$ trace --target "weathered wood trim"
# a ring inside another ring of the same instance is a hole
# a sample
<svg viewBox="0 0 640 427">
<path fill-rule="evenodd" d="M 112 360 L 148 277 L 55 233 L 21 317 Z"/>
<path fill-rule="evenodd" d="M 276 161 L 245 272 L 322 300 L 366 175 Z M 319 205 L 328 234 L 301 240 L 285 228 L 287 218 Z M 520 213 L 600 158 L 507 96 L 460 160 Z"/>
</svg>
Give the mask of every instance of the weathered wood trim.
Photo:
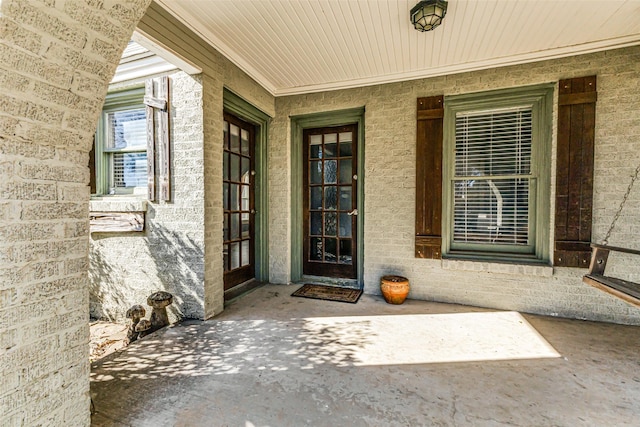
<svg viewBox="0 0 640 427">
<path fill-rule="evenodd" d="M 147 147 L 147 199 L 150 201 L 155 201 L 156 186 L 155 171 L 155 117 L 154 108 L 148 104 L 145 109 L 146 113 L 146 125 Z M 154 90 L 154 86 L 152 78 L 145 81 L 145 93 L 149 96 L 153 96 Z"/>
<path fill-rule="evenodd" d="M 171 164 L 170 151 L 170 115 L 169 100 L 170 90 L 169 77 L 164 76 L 160 78 L 159 87 L 159 93 L 167 102 L 167 107 L 163 110 L 159 112 L 159 125 L 160 131 L 158 148 L 159 150 L 159 181 L 160 201 L 171 201 L 171 187 L 170 183 L 171 179 L 170 162 Z"/>
<path fill-rule="evenodd" d="M 145 213 L 143 212 L 90 212 L 90 232 L 140 232 L 144 231 Z"/>
<path fill-rule="evenodd" d="M 586 275 L 582 278 L 584 282 L 594 287 L 637 307 L 640 307 L 640 296 L 629 295 L 635 290 L 635 295 L 640 295 L 640 287 L 636 284 L 605 276 L 593 275 Z M 616 289 L 621 288 L 622 290 Z"/>
<path fill-rule="evenodd" d="M 165 111 L 167 109 L 167 105 L 168 105 L 167 101 L 164 99 L 155 98 L 151 96 L 145 96 L 143 100 L 144 104 L 147 106 L 157 109 Z"/>
</svg>

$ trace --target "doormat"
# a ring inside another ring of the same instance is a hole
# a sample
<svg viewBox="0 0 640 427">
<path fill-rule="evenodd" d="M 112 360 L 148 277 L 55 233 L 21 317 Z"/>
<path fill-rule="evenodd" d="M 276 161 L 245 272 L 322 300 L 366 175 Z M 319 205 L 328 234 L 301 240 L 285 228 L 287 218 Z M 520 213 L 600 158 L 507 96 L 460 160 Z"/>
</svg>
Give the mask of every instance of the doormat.
<svg viewBox="0 0 640 427">
<path fill-rule="evenodd" d="M 362 294 L 362 290 L 353 289 L 311 284 L 306 284 L 291 294 L 291 296 L 298 297 L 350 303 L 356 303 Z"/>
</svg>

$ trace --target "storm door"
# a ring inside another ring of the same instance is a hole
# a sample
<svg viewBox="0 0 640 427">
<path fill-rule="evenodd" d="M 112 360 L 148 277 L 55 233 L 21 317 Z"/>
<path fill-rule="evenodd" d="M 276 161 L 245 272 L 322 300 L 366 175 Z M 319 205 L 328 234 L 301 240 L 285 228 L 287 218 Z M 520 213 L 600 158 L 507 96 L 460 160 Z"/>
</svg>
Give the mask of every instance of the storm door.
<svg viewBox="0 0 640 427">
<path fill-rule="evenodd" d="M 231 115 L 224 113 L 224 145 L 223 174 L 224 242 L 223 251 L 224 273 L 224 289 L 228 290 L 255 277 L 255 238 L 255 164 L 254 154 L 255 144 L 255 131 L 254 126 Z"/>
<path fill-rule="evenodd" d="M 307 275 L 357 279 L 356 253 L 357 249 L 357 162 L 357 124 L 346 126 L 305 130 L 303 134 L 304 146 L 304 211 L 303 273 Z"/>
</svg>

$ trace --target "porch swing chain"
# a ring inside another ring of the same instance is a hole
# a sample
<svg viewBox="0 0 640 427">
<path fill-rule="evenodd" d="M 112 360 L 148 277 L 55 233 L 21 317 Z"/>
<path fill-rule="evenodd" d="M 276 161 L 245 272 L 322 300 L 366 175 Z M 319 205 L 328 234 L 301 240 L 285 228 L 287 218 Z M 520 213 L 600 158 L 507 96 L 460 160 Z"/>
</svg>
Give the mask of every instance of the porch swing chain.
<svg viewBox="0 0 640 427">
<path fill-rule="evenodd" d="M 607 232 L 605 237 L 602 242 L 602 245 L 608 245 L 608 241 L 617 221 L 619 218 L 625 204 L 631 192 L 632 188 L 640 173 L 640 164 L 635 170 L 635 173 L 632 175 L 631 180 L 616 213 L 613 218 L 612 222 Z"/>
</svg>

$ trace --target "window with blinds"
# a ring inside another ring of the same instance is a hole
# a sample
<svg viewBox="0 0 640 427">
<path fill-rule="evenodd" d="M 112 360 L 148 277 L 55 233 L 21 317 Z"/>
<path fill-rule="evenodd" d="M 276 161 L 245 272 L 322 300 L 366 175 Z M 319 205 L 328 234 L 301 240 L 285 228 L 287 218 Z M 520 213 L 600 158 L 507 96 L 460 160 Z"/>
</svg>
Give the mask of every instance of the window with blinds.
<svg viewBox="0 0 640 427">
<path fill-rule="evenodd" d="M 453 225 L 452 248 L 459 244 L 487 244 L 525 246 L 530 244 L 530 214 L 532 179 L 531 170 L 532 148 L 532 106 L 507 108 L 455 113 L 455 139 L 453 189 Z"/>
<path fill-rule="evenodd" d="M 109 171 L 109 193 L 113 194 L 122 192 L 129 193 L 134 192 L 138 189 L 146 192 L 147 180 L 147 142 L 146 113 L 144 108 L 135 108 L 106 113 L 106 138 L 104 152 L 108 159 Z"/>
</svg>

